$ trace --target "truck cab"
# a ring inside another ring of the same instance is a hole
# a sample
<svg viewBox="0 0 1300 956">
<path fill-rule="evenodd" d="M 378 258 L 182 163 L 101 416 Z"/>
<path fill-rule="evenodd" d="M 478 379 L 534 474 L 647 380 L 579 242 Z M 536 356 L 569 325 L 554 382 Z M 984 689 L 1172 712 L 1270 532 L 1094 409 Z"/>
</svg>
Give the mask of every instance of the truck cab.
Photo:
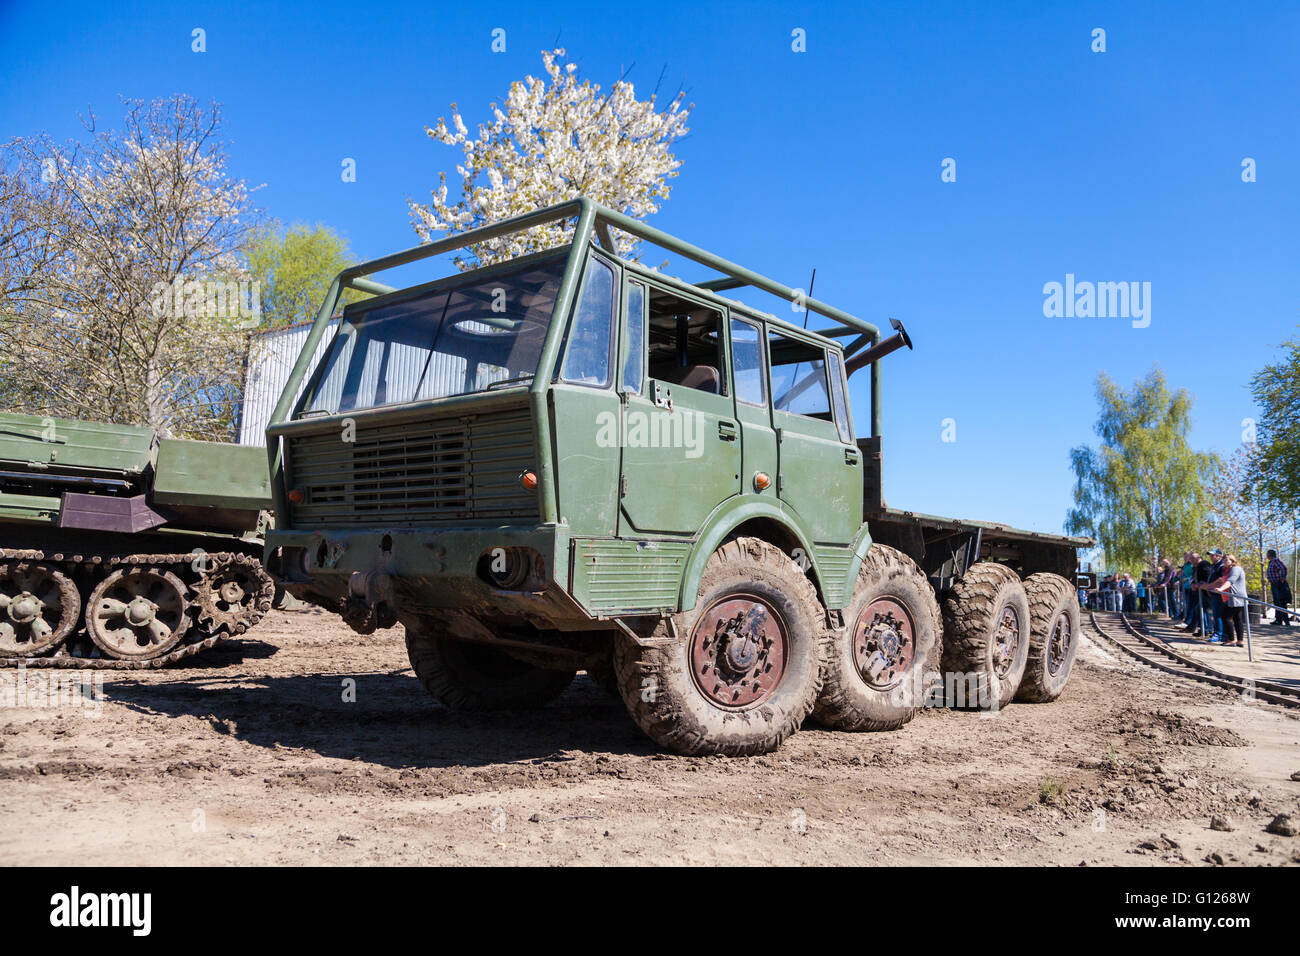
<svg viewBox="0 0 1300 956">
<path fill-rule="evenodd" d="M 723 538 L 752 523 L 796 553 L 830 609 L 842 607 L 855 555 L 868 545 L 862 521 L 862 458 L 853 436 L 840 343 L 608 252 L 589 242 L 383 294 L 347 305 L 291 414 L 269 428 L 279 512 L 268 545 L 284 586 L 302 597 L 345 609 L 362 630 L 411 610 L 458 611 L 472 602 L 494 606 L 490 615 L 513 627 L 562 630 L 616 630 L 621 619 L 691 608 L 701 564 Z M 556 308 L 567 275 L 573 281 L 567 309 Z"/>
</svg>

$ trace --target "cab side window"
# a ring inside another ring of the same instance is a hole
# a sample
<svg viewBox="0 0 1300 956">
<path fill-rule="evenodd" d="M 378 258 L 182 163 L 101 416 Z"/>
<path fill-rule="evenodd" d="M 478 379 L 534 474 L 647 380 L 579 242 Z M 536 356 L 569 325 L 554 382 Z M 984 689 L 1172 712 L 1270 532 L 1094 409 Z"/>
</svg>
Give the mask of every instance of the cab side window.
<svg viewBox="0 0 1300 956">
<path fill-rule="evenodd" d="M 580 300 L 569 328 L 561 377 L 564 382 L 602 387 L 610 384 L 611 361 L 610 357 L 614 326 L 613 317 L 615 278 L 613 268 L 594 255 L 589 258 Z"/>
<path fill-rule="evenodd" d="M 770 331 L 769 340 L 771 389 L 774 409 L 832 422 L 825 353 L 822 348 Z"/>
<path fill-rule="evenodd" d="M 756 324 L 734 317 L 730 324 L 732 347 L 734 380 L 737 400 L 762 407 L 766 405 L 766 378 L 764 373 L 763 348 L 760 329 Z"/>
<path fill-rule="evenodd" d="M 849 410 L 842 360 L 838 352 L 833 350 L 829 352 L 830 360 L 829 375 L 834 405 L 837 428 L 840 440 L 846 444 L 854 444 L 854 439 Z"/>
<path fill-rule="evenodd" d="M 646 288 L 643 284 L 633 281 L 628 284 L 626 319 L 626 356 L 623 370 L 622 389 L 625 393 L 640 394 L 642 390 L 645 356 L 645 320 Z"/>
<path fill-rule="evenodd" d="M 647 328 L 649 374 L 653 378 L 673 385 L 721 395 L 727 395 L 722 317 L 721 311 L 650 286 Z"/>
</svg>

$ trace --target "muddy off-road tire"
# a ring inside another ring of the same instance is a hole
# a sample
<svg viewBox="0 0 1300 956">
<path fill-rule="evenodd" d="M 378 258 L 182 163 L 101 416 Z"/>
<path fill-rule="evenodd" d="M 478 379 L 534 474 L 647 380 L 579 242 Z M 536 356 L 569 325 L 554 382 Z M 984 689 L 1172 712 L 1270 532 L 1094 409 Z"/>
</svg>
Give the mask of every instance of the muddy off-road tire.
<svg viewBox="0 0 1300 956">
<path fill-rule="evenodd" d="M 658 622 L 649 638 L 663 643 L 646 647 L 621 634 L 615 649 L 615 667 L 621 694 L 633 720 L 660 746 L 681 754 L 742 756 L 770 752 L 796 731 L 813 708 L 820 687 L 822 665 L 830 634 L 815 588 L 793 560 L 775 546 L 756 538 L 742 537 L 727 541 L 708 559 L 694 608 Z"/>
<path fill-rule="evenodd" d="M 1025 670 L 1030 644 L 1030 615 L 1025 587 L 1012 569 L 992 562 L 981 562 L 972 566 L 943 599 L 943 669 L 946 688 L 954 683 L 950 675 L 957 675 L 956 681 L 968 689 L 965 706 L 985 709 L 1002 708 L 1013 700 Z M 967 674 L 975 676 L 975 686 L 963 679 Z M 978 690 L 978 700 L 969 700 L 970 692 Z"/>
<path fill-rule="evenodd" d="M 833 639 L 825 663 L 822 688 L 813 715 L 818 722 L 837 729 L 857 731 L 880 731 L 897 729 L 910 720 L 925 701 L 927 675 L 938 675 L 941 650 L 940 610 L 927 577 L 911 559 L 893 548 L 873 543 L 859 570 L 850 603 L 843 611 L 845 626 Z"/>
<path fill-rule="evenodd" d="M 572 670 L 549 670 L 521 661 L 494 647 L 475 643 L 425 635 L 408 628 L 406 634 L 408 657 L 416 675 L 427 692 L 448 709 L 460 711 L 524 710 L 542 707 L 559 696 L 573 680 L 576 672 Z"/>
<path fill-rule="evenodd" d="M 1017 701 L 1049 702 L 1058 698 L 1066 686 L 1077 650 L 1080 630 L 1080 611 L 1075 587 L 1063 577 L 1049 573 L 1035 573 L 1024 580 L 1030 611 L 1030 647 L 1026 669 L 1016 696 Z"/>
</svg>

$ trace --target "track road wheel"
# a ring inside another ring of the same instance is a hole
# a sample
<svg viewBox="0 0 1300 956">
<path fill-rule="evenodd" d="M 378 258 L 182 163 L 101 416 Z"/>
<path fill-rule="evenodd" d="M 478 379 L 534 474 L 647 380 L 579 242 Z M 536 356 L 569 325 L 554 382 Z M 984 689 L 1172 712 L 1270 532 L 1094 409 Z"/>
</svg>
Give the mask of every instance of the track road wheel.
<svg viewBox="0 0 1300 956">
<path fill-rule="evenodd" d="M 179 643 L 188 626 L 186 586 L 175 574 L 155 568 L 130 567 L 112 571 L 92 592 L 87 602 L 85 617 L 87 630 L 93 642 L 109 657 L 126 660 L 147 660 L 165 654 Z"/>
<path fill-rule="evenodd" d="M 405 631 L 409 662 L 425 690 L 436 700 L 450 710 L 466 711 L 522 710 L 540 708 L 559 696 L 573 680 L 576 671 L 544 669 L 517 659 L 491 645 L 427 635 L 408 626 Z"/>
<path fill-rule="evenodd" d="M 821 723 L 838 729 L 860 731 L 893 730 L 908 722 L 924 703 L 927 675 L 938 673 L 941 649 L 940 612 L 932 589 L 923 572 L 910 558 L 893 548 L 873 543 L 859 570 L 851 600 L 844 612 L 845 628 L 835 637 L 826 661 L 822 690 L 813 717 Z"/>
<path fill-rule="evenodd" d="M 949 675 L 955 675 L 955 685 L 965 689 L 966 706 L 988 709 L 1004 707 L 1013 700 L 1025 670 L 1030 645 L 1030 614 L 1025 589 L 1015 572 L 1006 566 L 982 561 L 972 566 L 943 600 L 944 635 L 943 648 L 943 669 L 947 687 Z"/>
<path fill-rule="evenodd" d="M 1056 574 L 1037 572 L 1024 580 L 1030 611 L 1030 646 L 1025 673 L 1016 695 L 1017 701 L 1050 702 L 1061 696 L 1069 677 L 1077 649 L 1080 630 L 1080 615 L 1077 592 L 1068 580 Z"/>
<path fill-rule="evenodd" d="M 74 584 L 62 573 L 47 565 L 21 562 L 0 563 L 0 657 L 30 657 L 45 654 L 59 645 L 77 626 L 80 610 L 80 597 Z"/>
<path fill-rule="evenodd" d="M 660 746 L 682 754 L 752 755 L 771 751 L 797 730 L 813 708 L 821 682 L 821 668 L 829 633 L 815 588 L 792 559 L 776 547 L 759 539 L 745 537 L 726 541 L 708 560 L 694 608 L 660 620 L 650 637 L 659 643 L 646 647 L 621 634 L 615 648 L 615 667 L 621 695 L 634 721 Z"/>
</svg>

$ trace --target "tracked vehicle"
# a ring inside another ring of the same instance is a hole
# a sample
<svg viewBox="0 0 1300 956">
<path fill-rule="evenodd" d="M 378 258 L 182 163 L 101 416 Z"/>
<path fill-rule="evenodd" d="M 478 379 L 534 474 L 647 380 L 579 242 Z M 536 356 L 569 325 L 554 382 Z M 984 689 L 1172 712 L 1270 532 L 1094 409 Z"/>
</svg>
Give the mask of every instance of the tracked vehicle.
<svg viewBox="0 0 1300 956">
<path fill-rule="evenodd" d="M 148 428 L 0 413 L 0 666 L 126 669 L 162 666 L 191 656 L 255 625 L 271 607 L 275 585 L 261 565 L 260 519 L 271 503 L 263 449 L 204 442 L 160 439 Z"/>
<path fill-rule="evenodd" d="M 580 669 L 619 694 L 637 724 L 662 746 L 684 753 L 752 754 L 773 749 L 811 715 L 832 728 L 898 728 L 925 705 L 1002 707 L 1015 698 L 1050 701 L 1066 686 L 1078 640 L 1078 609 L 1071 580 L 1081 540 L 892 510 L 881 496 L 881 361 L 912 341 L 899 323 L 887 340 L 874 325 L 618 213 L 580 199 L 344 270 L 332 285 L 267 429 L 277 528 L 267 536 L 267 566 L 289 592 L 337 612 L 362 634 L 401 622 L 412 668 L 428 691 L 448 707 L 472 709 L 538 707 L 561 693 Z M 569 245 L 399 290 L 370 276 L 463 247 L 486 249 L 502 237 L 561 220 L 576 220 Z M 718 277 L 690 284 L 616 256 L 610 230 L 618 230 L 714 270 Z M 723 295 L 745 286 L 797 303 L 834 324 L 814 333 Z M 857 442 L 850 417 L 849 375 L 870 367 L 871 436 Z M 341 292 L 349 287 L 372 295 L 344 308 L 330 344 L 324 342 Z"/>
</svg>

